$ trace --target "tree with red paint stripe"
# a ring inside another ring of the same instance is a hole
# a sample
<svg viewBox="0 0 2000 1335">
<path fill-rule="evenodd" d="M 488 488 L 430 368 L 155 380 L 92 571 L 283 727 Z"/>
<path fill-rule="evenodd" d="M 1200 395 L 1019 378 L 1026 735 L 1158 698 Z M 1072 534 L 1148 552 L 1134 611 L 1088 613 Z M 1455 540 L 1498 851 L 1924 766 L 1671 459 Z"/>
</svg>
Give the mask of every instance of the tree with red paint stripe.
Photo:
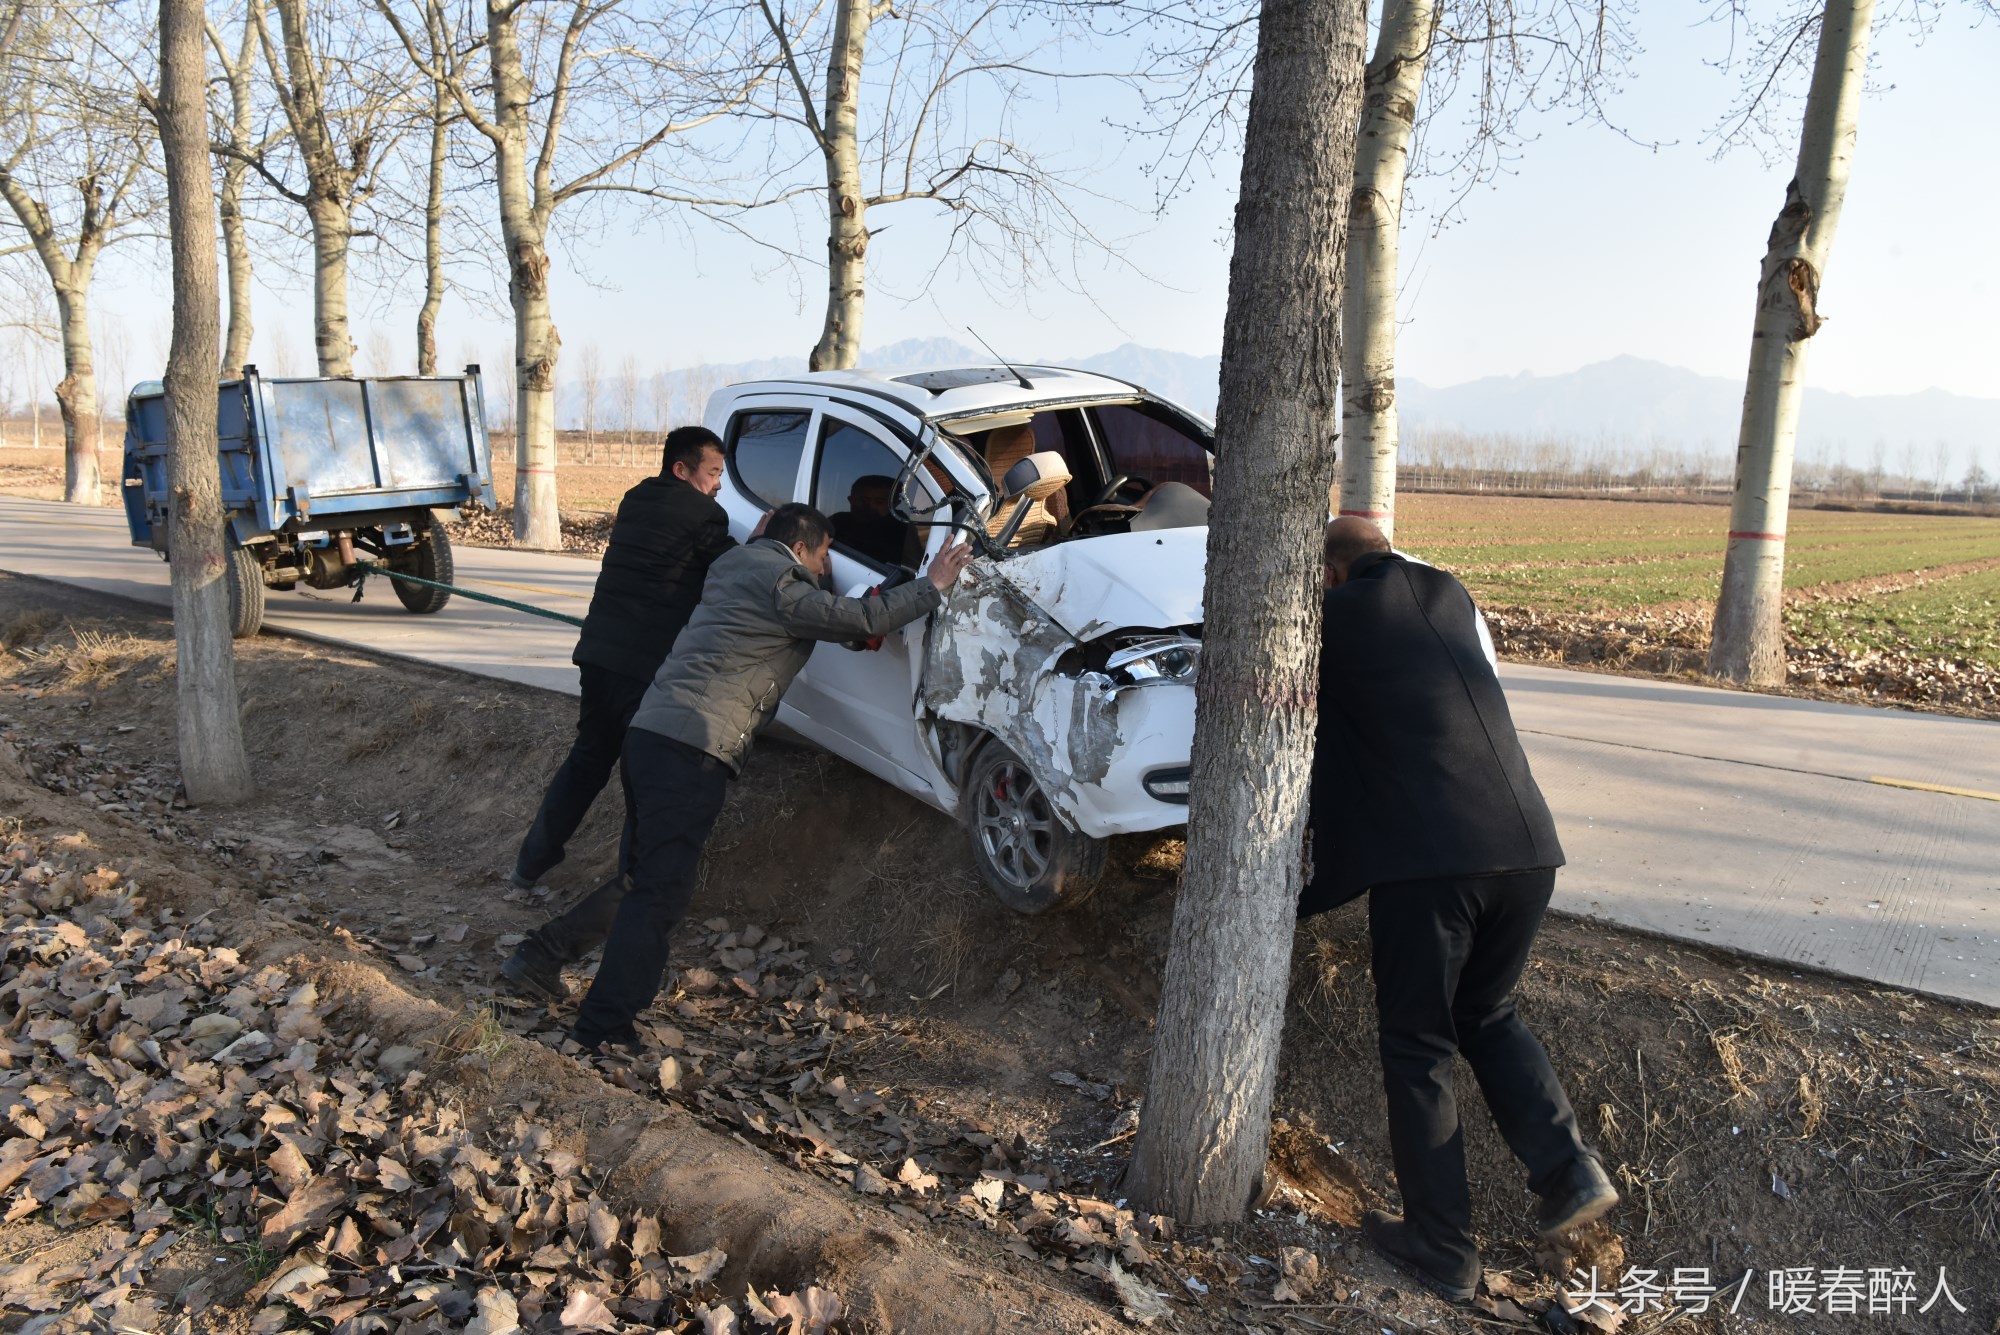
<svg viewBox="0 0 2000 1335">
<path fill-rule="evenodd" d="M 1234 1222 L 1244 1214 L 1263 1178 L 1297 904 L 1316 714 L 1323 498 L 1332 479 L 1346 216 L 1363 79 L 1364 0 L 1263 0 L 1238 197 L 1220 375 L 1214 497 L 1208 533 L 1207 618 L 1197 701 L 1186 865 L 1175 911 L 1143 1115 L 1125 1188 L 1144 1208 L 1202 1226 Z"/>
<path fill-rule="evenodd" d="M 1817 52 L 1805 110 L 1796 169 L 1768 242 L 1761 271 L 1741 426 L 1723 580 L 1714 621 L 1707 668 L 1712 675 L 1751 685 L 1779 685 L 1785 678 L 1782 612 L 1785 532 L 1808 341 L 1824 323 L 1816 303 L 1847 189 L 1870 38 L 1875 0 L 1827 0 L 1766 38 L 1777 51 L 1803 49 L 1805 36 L 1818 27 Z M 1744 112 L 1745 124 L 1760 109 L 1762 91 Z"/>
</svg>

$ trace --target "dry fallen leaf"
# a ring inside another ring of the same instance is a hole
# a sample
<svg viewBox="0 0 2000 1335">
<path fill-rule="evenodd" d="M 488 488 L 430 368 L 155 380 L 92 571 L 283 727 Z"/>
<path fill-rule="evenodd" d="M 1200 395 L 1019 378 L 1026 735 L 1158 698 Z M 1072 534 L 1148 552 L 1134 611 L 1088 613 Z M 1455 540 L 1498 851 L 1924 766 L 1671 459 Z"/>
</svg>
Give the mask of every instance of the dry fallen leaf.
<svg viewBox="0 0 2000 1335">
<path fill-rule="evenodd" d="M 415 1182 L 405 1167 L 394 1159 L 385 1156 L 377 1158 L 376 1165 L 379 1185 L 385 1190 L 401 1193 L 409 1191 L 415 1186 Z"/>
<path fill-rule="evenodd" d="M 619 1322 L 598 1296 L 587 1290 L 578 1288 L 571 1291 L 558 1320 L 564 1328 L 595 1331 L 615 1331 Z"/>
<path fill-rule="evenodd" d="M 688 1281 L 696 1285 L 709 1283 L 722 1269 L 727 1261 L 727 1255 L 721 1248 L 713 1248 L 706 1251 L 686 1256 L 669 1257 L 670 1263 L 685 1276 Z"/>
<path fill-rule="evenodd" d="M 737 1314 L 731 1306 L 725 1302 L 712 1307 L 703 1307 L 696 1310 L 695 1315 L 701 1320 L 703 1335 L 739 1335 L 740 1326 Z"/>
<path fill-rule="evenodd" d="M 1317 1286 L 1320 1274 L 1320 1266 L 1318 1256 L 1302 1247 L 1284 1246 L 1279 1251 L 1280 1276 L 1273 1290 L 1273 1301 L 1283 1303 L 1304 1301 L 1311 1297 Z"/>
<path fill-rule="evenodd" d="M 1142 1280 L 1126 1272 L 1114 1257 L 1106 1267 L 1110 1285 L 1125 1314 L 1136 1323 L 1146 1325 L 1169 1314 L 1167 1302 Z"/>
<path fill-rule="evenodd" d="M 752 1314 L 768 1324 L 785 1323 L 784 1335 L 823 1335 L 829 1325 L 843 1315 L 843 1306 L 835 1295 L 819 1287 L 809 1287 L 797 1293 L 786 1295 L 773 1292 L 761 1301 L 753 1289 L 746 1298 Z"/>
<path fill-rule="evenodd" d="M 267 1252 L 282 1254 L 302 1235 L 324 1228 L 348 1201 L 348 1188 L 343 1176 L 331 1175 L 313 1178 L 289 1197 L 284 1207 L 263 1222 L 260 1241 Z"/>
<path fill-rule="evenodd" d="M 600 1203 L 589 1205 L 586 1222 L 588 1231 L 594 1249 L 600 1253 L 610 1248 L 617 1240 L 622 1230 L 621 1222 L 616 1214 Z"/>
<path fill-rule="evenodd" d="M 243 1030 L 242 1022 L 229 1015 L 218 1013 L 199 1015 L 187 1025 L 185 1036 L 187 1040 L 209 1053 L 219 1052 Z"/>
<path fill-rule="evenodd" d="M 305 1157 L 289 1138 L 280 1140 L 279 1148 L 266 1157 L 266 1163 L 281 1188 L 288 1196 L 297 1191 L 312 1175 L 310 1166 Z"/>
</svg>

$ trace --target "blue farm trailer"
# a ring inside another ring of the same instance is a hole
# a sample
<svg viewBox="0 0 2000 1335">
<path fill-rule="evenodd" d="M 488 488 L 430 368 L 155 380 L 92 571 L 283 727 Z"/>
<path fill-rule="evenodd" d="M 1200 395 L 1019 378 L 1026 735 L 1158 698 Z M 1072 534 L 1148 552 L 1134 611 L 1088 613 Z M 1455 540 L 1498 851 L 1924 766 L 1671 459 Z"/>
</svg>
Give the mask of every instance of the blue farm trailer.
<svg viewBox="0 0 2000 1335">
<path fill-rule="evenodd" d="M 264 378 L 253 367 L 219 385 L 217 399 L 219 463 L 230 550 L 229 581 L 234 635 L 254 635 L 262 624 L 265 589 L 336 588 L 354 584 L 362 561 L 449 585 L 453 565 L 448 538 L 434 511 L 495 506 L 479 369 L 471 365 L 462 376 L 355 378 Z M 133 543 L 170 558 L 165 393 L 159 381 L 137 386 L 128 398 L 122 495 Z M 392 579 L 397 597 L 412 613 L 437 613 L 449 601 L 450 591 Z"/>
</svg>

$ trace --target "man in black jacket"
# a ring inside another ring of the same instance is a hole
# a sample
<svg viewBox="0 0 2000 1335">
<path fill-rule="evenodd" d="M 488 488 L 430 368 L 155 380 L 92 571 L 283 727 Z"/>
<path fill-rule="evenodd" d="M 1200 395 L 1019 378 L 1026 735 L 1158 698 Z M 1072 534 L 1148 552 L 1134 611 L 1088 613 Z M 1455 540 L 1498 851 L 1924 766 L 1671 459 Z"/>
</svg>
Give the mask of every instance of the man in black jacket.
<svg viewBox="0 0 2000 1335">
<path fill-rule="evenodd" d="M 1546 1238 L 1603 1215 L 1618 1199 L 1596 1156 L 1583 1143 L 1570 1105 L 1544 1050 L 1517 1014 L 1513 994 L 1564 859 L 1553 822 L 1518 740 L 1470 595 L 1452 575 L 1397 555 L 1374 524 L 1347 517 L 1328 525 L 1318 728 L 1311 807 L 1314 875 L 1301 899 L 1300 916 L 1327 910 L 1366 893 L 1392 1156 L 1405 1208 L 1402 1218 L 1370 1211 L 1363 1232 L 1375 1247 L 1449 1299 L 1470 1300 L 1481 1276 L 1451 1070 L 1455 1053 L 1467 1057 L 1503 1138 L 1528 1170 L 1528 1187 L 1540 1197 L 1537 1226 Z"/>
<path fill-rule="evenodd" d="M 576 741 L 551 783 L 519 851 L 511 878 L 514 884 L 527 889 L 563 860 L 567 843 L 610 778 L 632 718 L 654 676 L 697 606 L 710 563 L 733 545 L 725 512 L 715 499 L 725 470 L 722 442 L 701 426 L 682 426 L 665 436 L 661 473 L 634 486 L 620 502 L 588 613 L 571 660 L 580 668 L 581 696 Z M 621 847 L 621 872 L 630 851 Z M 565 942 L 558 955 L 573 957 Z"/>
</svg>

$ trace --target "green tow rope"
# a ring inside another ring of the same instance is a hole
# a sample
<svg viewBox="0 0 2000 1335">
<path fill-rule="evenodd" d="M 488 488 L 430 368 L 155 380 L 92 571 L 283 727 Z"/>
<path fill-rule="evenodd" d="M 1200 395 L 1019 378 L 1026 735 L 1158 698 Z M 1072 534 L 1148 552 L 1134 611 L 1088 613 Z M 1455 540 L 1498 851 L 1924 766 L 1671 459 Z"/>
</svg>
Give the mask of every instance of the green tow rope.
<svg viewBox="0 0 2000 1335">
<path fill-rule="evenodd" d="M 444 590 L 455 595 L 579 627 L 584 625 L 583 619 L 500 597 L 476 592 L 449 584 L 426 579 L 365 561 L 357 561 L 352 602 L 361 602 L 367 578 L 371 575 L 379 575 L 429 588 Z"/>
</svg>

